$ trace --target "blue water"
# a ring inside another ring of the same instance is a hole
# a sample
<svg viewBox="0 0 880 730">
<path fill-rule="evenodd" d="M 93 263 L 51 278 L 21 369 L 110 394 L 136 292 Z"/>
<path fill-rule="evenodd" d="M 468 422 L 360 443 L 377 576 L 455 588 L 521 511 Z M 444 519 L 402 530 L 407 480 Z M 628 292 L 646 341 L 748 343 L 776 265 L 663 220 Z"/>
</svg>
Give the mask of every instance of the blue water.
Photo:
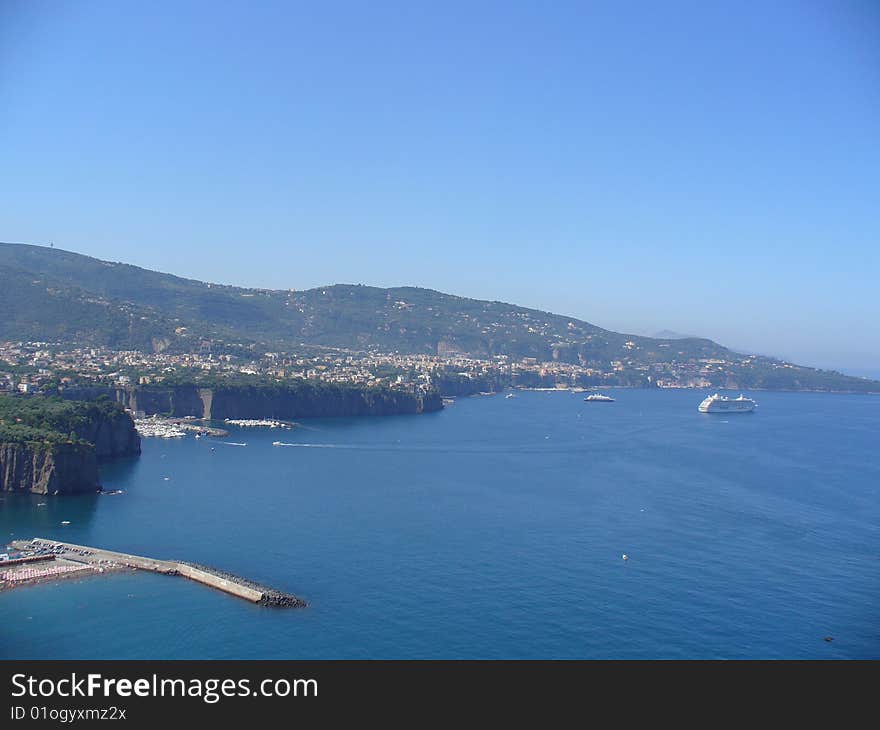
<svg viewBox="0 0 880 730">
<path fill-rule="evenodd" d="M 0 656 L 24 658 L 880 658 L 880 397 L 757 392 L 759 410 L 752 415 L 702 415 L 695 409 L 703 394 L 692 391 L 619 390 L 614 404 L 586 404 L 577 394 L 529 392 L 512 399 L 489 397 L 461 399 L 441 413 L 416 416 L 309 421 L 293 432 L 236 428 L 228 439 L 144 440 L 143 457 L 103 468 L 104 487 L 126 489 L 125 495 L 48 499 L 6 496 L 0 507 L 0 537 L 44 536 L 158 557 L 175 557 L 213 565 L 296 593 L 311 601 L 307 610 L 266 610 L 180 578 L 138 573 L 72 580 L 0 593 Z M 298 447 L 272 447 L 279 438 Z M 247 442 L 247 448 L 225 445 L 223 441 Z"/>
</svg>

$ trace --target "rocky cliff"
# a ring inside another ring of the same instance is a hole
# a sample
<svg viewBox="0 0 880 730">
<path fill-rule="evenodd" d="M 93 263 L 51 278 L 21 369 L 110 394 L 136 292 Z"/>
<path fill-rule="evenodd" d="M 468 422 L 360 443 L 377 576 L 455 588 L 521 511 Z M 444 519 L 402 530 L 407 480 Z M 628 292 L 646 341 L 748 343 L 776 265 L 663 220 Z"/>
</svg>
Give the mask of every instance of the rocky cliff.
<svg viewBox="0 0 880 730">
<path fill-rule="evenodd" d="M 218 420 L 229 418 L 272 418 L 286 420 L 302 418 L 378 415 L 416 414 L 440 410 L 443 406 L 440 394 L 434 391 L 418 394 L 387 388 L 363 388 L 345 385 L 335 385 L 305 381 L 289 385 L 234 385 L 214 387 L 202 387 L 195 385 L 180 385 L 168 386 L 156 385 L 119 388 L 111 393 L 115 400 L 133 411 L 142 411 L 148 415 L 159 414 L 177 417 L 188 416 Z M 64 398 L 96 397 L 99 391 L 70 390 L 63 393 Z"/>
<path fill-rule="evenodd" d="M 92 492 L 99 490 L 98 463 L 94 448 L 84 444 L 26 442 L 22 443 L 0 443 L 0 491 L 29 492 L 39 494 L 70 494 Z"/>
<path fill-rule="evenodd" d="M 139 455 L 141 451 L 140 437 L 137 432 L 130 416 L 122 410 L 105 418 L 87 422 L 74 429 L 79 438 L 94 445 L 96 456 L 100 460 L 125 456 Z"/>
<path fill-rule="evenodd" d="M 474 395 L 478 393 L 493 392 L 500 392 L 510 385 L 510 378 L 505 376 L 490 376 L 470 377 L 453 374 L 434 374 L 433 381 L 441 395 L 453 397 Z"/>
<path fill-rule="evenodd" d="M 213 389 L 210 413 L 203 416 L 215 419 L 236 418 L 270 418 L 286 420 L 302 418 L 377 415 L 417 414 L 442 409 L 442 400 L 437 392 L 420 395 L 387 389 L 331 388 L 319 388 L 271 389 L 239 387 Z"/>
<path fill-rule="evenodd" d="M 16 491 L 43 494 L 72 494 L 99 490 L 98 464 L 100 460 L 140 454 L 140 438 L 129 415 L 118 405 L 104 398 L 94 402 L 70 401 L 39 396 L 21 397 L 0 396 L 0 491 Z"/>
</svg>

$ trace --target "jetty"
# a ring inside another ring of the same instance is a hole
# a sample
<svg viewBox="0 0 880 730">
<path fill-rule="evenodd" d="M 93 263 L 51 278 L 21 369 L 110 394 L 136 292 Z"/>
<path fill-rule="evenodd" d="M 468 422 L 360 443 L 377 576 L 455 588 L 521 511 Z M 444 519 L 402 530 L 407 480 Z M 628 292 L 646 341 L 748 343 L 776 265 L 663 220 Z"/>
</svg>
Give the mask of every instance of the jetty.
<svg viewBox="0 0 880 730">
<path fill-rule="evenodd" d="M 35 562 L 39 559 L 53 559 L 69 566 L 79 566 L 84 569 L 90 568 L 101 573 L 115 569 L 126 568 L 149 571 L 172 576 L 182 576 L 210 587 L 263 606 L 288 608 L 305 607 L 308 603 L 294 595 L 262 585 L 227 572 L 185 561 L 163 560 L 42 538 L 34 538 L 29 541 L 12 541 L 10 546 L 21 553 L 28 562 Z M 16 580 L 12 576 L 6 580 Z"/>
</svg>

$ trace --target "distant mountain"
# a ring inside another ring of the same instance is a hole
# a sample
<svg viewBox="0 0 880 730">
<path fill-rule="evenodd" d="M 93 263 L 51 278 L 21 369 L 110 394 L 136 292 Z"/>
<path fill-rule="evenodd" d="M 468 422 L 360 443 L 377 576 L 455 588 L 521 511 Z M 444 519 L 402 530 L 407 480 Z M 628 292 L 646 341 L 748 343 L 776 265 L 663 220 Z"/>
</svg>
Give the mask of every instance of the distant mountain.
<svg viewBox="0 0 880 730">
<path fill-rule="evenodd" d="M 483 358 L 506 355 L 608 367 L 613 360 L 647 367 L 654 363 L 708 359 L 739 361 L 743 356 L 705 338 L 654 338 L 622 334 L 573 318 L 498 302 L 469 299 L 415 287 L 381 288 L 359 285 L 335 285 L 300 291 L 243 288 L 190 280 L 121 263 L 108 262 L 53 248 L 0 242 L 0 340 L 46 340 L 156 351 L 193 350 L 209 340 L 213 347 L 248 347 L 265 350 L 322 347 L 440 355 L 458 353 Z M 865 381 L 799 367 L 791 374 L 795 387 L 863 389 Z"/>
<path fill-rule="evenodd" d="M 9 285 L 0 289 L 0 306 L 11 315 L 0 321 L 0 339 L 56 339 L 149 349 L 200 336 L 273 346 L 315 345 L 354 349 L 440 354 L 457 352 L 477 356 L 507 354 L 576 362 L 579 356 L 609 359 L 626 352 L 626 342 L 634 342 L 661 359 L 668 359 L 664 341 L 612 332 L 580 320 L 502 303 L 462 298 L 427 289 L 404 287 L 385 289 L 360 285 L 335 285 L 302 291 L 251 289 L 199 282 L 120 263 L 108 262 L 57 249 L 19 244 L 0 244 L 0 275 Z M 709 357 L 726 353 L 726 349 L 708 340 L 696 339 L 675 343 L 689 355 Z"/>
<path fill-rule="evenodd" d="M 664 329 L 652 335 L 653 338 L 670 340 L 689 339 L 698 338 L 693 335 L 689 335 L 678 333 L 674 331 Z"/>
</svg>

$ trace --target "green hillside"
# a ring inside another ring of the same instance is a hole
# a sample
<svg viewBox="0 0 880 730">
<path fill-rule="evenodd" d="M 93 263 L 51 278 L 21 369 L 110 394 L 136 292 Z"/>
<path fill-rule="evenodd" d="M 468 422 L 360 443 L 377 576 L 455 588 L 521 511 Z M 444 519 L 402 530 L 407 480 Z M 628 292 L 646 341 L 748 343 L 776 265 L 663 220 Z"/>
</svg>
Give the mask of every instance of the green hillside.
<svg viewBox="0 0 880 730">
<path fill-rule="evenodd" d="M 0 289 L 0 305 L 12 315 L 0 324 L 0 338 L 88 341 L 115 346 L 149 347 L 153 338 L 176 340 L 175 330 L 185 326 L 190 334 L 261 343 L 269 347 L 311 345 L 431 354 L 458 352 L 481 356 L 507 354 L 576 362 L 579 357 L 614 358 L 628 340 L 638 342 L 645 358 L 667 359 L 670 346 L 689 356 L 711 357 L 728 351 L 706 339 L 657 340 L 614 333 L 576 319 L 501 303 L 468 299 L 425 289 L 407 287 L 384 289 L 358 285 L 337 285 L 303 291 L 245 289 L 190 280 L 119 263 L 112 263 L 56 249 L 17 244 L 0 244 L 0 275 L 10 284 Z"/>
<path fill-rule="evenodd" d="M 360 285 L 336 285 L 301 291 L 252 289 L 199 282 L 120 263 L 108 262 L 57 249 L 19 244 L 0 244 L 0 336 L 0 340 L 40 340 L 103 345 L 119 349 L 194 351 L 207 339 L 215 350 L 252 345 L 255 350 L 296 350 L 305 347 L 329 347 L 356 350 L 440 355 L 459 354 L 482 358 L 506 355 L 606 367 L 613 361 L 626 361 L 630 366 L 717 359 L 742 383 L 753 387 L 867 391 L 880 391 L 880 383 L 797 366 L 780 367 L 777 360 L 760 356 L 749 360 L 705 338 L 658 339 L 616 333 L 580 320 L 503 303 L 462 298 L 431 290 L 409 287 L 383 289 Z"/>
</svg>

